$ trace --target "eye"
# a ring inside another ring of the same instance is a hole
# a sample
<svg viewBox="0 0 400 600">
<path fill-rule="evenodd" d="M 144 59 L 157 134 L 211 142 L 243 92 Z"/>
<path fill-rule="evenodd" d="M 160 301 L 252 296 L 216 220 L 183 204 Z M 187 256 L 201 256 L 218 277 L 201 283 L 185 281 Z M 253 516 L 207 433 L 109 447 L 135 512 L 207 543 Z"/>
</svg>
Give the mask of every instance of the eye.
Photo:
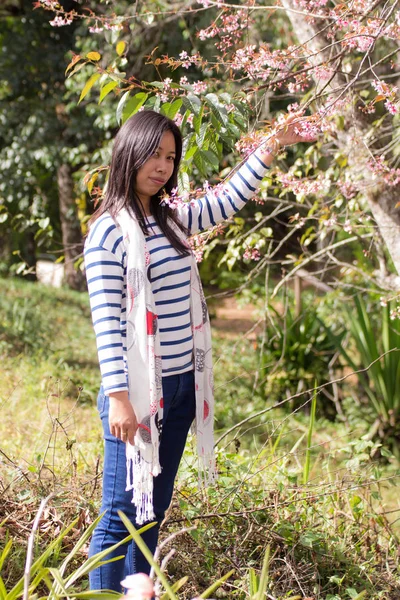
<svg viewBox="0 0 400 600">
<path fill-rule="evenodd" d="M 169 156 L 168 159 L 169 160 L 173 162 L 174 162 L 175 159 L 174 156 Z"/>
<path fill-rule="evenodd" d="M 154 157 L 158 158 L 159 157 L 159 153 L 157 149 L 153 154 L 153 158 Z"/>
</svg>

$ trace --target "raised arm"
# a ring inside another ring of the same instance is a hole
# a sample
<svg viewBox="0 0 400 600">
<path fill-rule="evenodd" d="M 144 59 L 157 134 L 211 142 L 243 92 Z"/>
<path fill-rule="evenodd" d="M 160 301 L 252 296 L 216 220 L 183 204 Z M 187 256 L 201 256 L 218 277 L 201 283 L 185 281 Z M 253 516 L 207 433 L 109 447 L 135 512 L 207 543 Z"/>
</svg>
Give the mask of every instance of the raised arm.
<svg viewBox="0 0 400 600">
<path fill-rule="evenodd" d="M 177 215 L 181 222 L 188 230 L 190 234 L 198 233 L 225 220 L 240 210 L 257 191 L 264 176 L 282 146 L 291 145 L 298 142 L 315 141 L 315 137 L 302 133 L 303 126 L 307 123 L 309 117 L 301 117 L 297 114 L 287 115 L 285 122 L 279 126 L 275 134 L 268 139 L 253 153 L 234 175 L 227 180 L 223 185 L 210 190 L 204 197 L 197 199 L 194 203 L 181 205 L 177 210 Z"/>
<path fill-rule="evenodd" d="M 191 234 L 198 233 L 227 219 L 240 210 L 257 191 L 273 158 L 271 154 L 266 156 L 259 149 L 253 153 L 234 175 L 222 184 L 210 189 L 205 196 L 197 199 L 194 203 L 181 205 L 177 210 L 178 218 Z"/>
</svg>

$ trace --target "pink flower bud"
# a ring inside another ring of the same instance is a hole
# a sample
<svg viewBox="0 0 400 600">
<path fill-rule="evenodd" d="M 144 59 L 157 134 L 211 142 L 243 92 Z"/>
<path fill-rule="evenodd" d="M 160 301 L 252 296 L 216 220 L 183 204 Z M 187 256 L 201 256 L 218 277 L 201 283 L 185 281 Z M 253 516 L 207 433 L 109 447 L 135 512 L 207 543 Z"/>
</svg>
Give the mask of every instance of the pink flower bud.
<svg viewBox="0 0 400 600">
<path fill-rule="evenodd" d="M 147 574 L 141 573 L 137 573 L 139 574 L 130 575 L 125 578 L 121 583 L 127 590 L 125 597 L 130 599 L 128 600 L 149 600 L 153 597 L 154 593 L 154 587 L 153 582 Z"/>
</svg>

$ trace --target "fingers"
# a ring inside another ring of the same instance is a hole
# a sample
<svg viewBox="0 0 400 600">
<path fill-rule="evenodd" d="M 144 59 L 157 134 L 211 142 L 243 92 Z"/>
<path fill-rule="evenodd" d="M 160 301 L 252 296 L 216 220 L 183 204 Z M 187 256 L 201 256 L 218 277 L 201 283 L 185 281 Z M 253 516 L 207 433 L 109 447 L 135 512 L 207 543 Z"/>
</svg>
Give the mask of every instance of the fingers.
<svg viewBox="0 0 400 600">
<path fill-rule="evenodd" d="M 137 429 L 137 423 L 126 423 L 122 425 L 118 424 L 114 424 L 110 423 L 110 433 L 115 437 L 125 443 L 129 441 L 132 444 L 134 444 L 134 439 Z"/>
</svg>

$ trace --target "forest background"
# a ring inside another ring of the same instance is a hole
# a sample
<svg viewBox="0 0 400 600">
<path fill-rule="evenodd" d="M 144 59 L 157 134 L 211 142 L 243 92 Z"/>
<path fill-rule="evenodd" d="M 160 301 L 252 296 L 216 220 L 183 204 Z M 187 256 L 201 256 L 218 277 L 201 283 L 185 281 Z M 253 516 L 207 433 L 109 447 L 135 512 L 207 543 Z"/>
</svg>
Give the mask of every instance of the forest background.
<svg viewBox="0 0 400 600">
<path fill-rule="evenodd" d="M 138 110 L 154 108 L 178 122 L 185 140 L 178 190 L 167 202 L 182 203 L 216 185 L 264 139 L 285 123 L 285 114 L 298 112 L 311 117 L 306 133 L 316 134 L 318 142 L 283 149 L 253 200 L 231 222 L 192 239 L 213 316 L 229 296 L 252 307 L 249 327 L 214 326 L 219 484 L 206 492 L 197 486 L 195 458 L 188 443 L 173 503 L 162 529 L 166 575 L 159 590 L 166 597 L 305 598 L 337 600 L 352 598 L 400 598 L 399 569 L 400 260 L 399 2 L 356 0 L 346 3 L 323 0 L 284 0 L 280 2 L 146 1 L 5 0 L 0 8 L 0 287 L 1 419 L 0 476 L 1 597 L 85 597 L 87 571 L 94 566 L 87 558 L 87 541 L 99 504 L 102 445 L 96 411 L 98 368 L 82 265 L 82 251 L 87 222 L 104 189 L 113 139 L 120 125 Z M 64 287 L 57 290 L 35 281 L 42 260 L 63 266 Z M 27 547 L 32 525 L 35 531 L 31 553 Z"/>
</svg>

